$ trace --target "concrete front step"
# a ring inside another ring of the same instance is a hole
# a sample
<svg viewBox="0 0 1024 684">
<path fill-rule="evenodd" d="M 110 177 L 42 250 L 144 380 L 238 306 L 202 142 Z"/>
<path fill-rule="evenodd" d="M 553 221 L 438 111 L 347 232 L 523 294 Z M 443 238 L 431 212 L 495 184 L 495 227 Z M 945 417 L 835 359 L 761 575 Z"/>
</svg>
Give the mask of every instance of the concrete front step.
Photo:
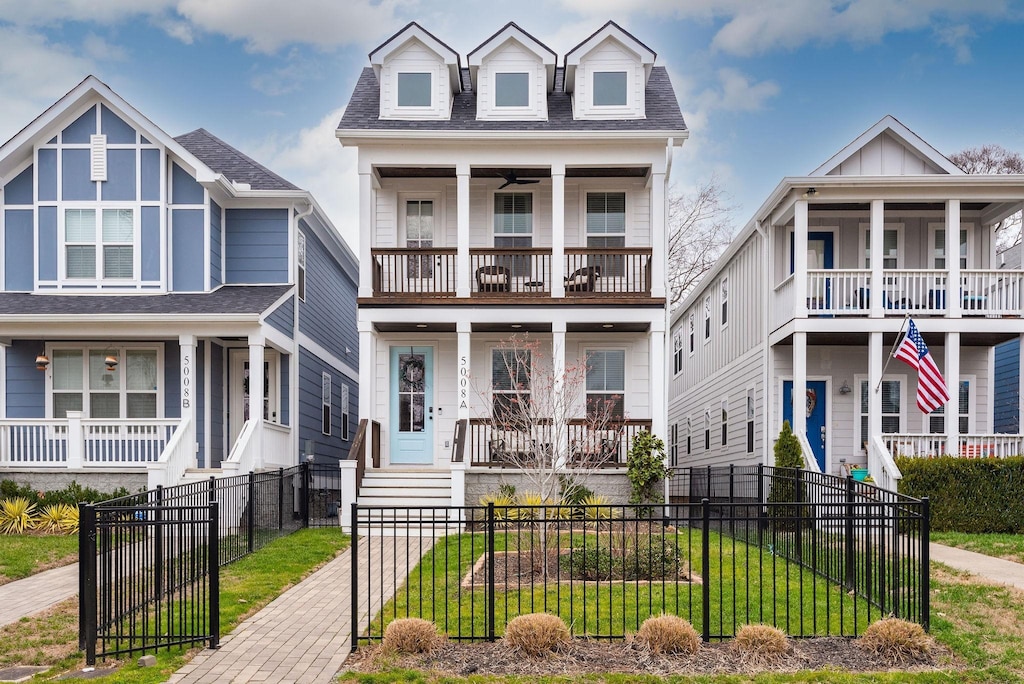
<svg viewBox="0 0 1024 684">
<path fill-rule="evenodd" d="M 358 501 L 359 505 L 372 506 L 424 507 L 446 507 L 451 505 L 451 475 L 447 472 L 433 470 L 401 469 L 390 468 L 386 470 L 371 470 L 365 474 L 359 492 Z"/>
</svg>

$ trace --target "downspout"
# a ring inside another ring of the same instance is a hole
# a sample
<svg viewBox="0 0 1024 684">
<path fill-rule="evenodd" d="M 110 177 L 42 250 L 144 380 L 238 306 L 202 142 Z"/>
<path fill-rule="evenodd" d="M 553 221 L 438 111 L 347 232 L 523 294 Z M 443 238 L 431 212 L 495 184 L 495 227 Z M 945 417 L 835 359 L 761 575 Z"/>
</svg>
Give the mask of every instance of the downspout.
<svg viewBox="0 0 1024 684">
<path fill-rule="evenodd" d="M 773 465 L 769 459 L 771 400 L 770 344 L 771 312 L 773 285 L 770 268 L 771 252 L 770 230 L 765 230 L 761 220 L 755 220 L 755 230 L 761 238 L 762 255 L 764 278 L 768 286 L 763 290 L 766 300 L 761 309 L 764 313 L 762 348 L 762 366 L 763 399 L 762 404 L 763 415 L 762 419 L 764 440 L 762 460 L 763 465 Z"/>
<path fill-rule="evenodd" d="M 292 437 L 292 451 L 297 457 L 300 453 L 300 431 L 298 406 L 299 400 L 298 384 L 299 362 L 298 356 L 299 348 L 298 340 L 299 328 L 299 308 L 297 284 L 294 296 L 295 305 L 293 309 L 293 342 L 292 353 L 289 359 L 289 423 Z M 294 207 L 297 212 L 294 216 L 295 238 L 294 244 L 297 244 L 297 237 L 300 221 L 312 214 L 315 208 L 313 201 L 309 200 L 306 210 L 298 210 L 298 206 Z M 296 260 L 296 278 L 297 282 L 297 258 Z"/>
</svg>

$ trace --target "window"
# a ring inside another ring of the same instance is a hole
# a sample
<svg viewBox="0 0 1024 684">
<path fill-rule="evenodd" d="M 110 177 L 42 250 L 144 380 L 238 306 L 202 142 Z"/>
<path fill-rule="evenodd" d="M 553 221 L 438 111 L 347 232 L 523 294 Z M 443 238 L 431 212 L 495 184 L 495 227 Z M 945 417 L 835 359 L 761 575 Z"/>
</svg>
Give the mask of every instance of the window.
<svg viewBox="0 0 1024 684">
<path fill-rule="evenodd" d="M 692 452 L 692 422 L 689 416 L 686 419 L 686 454 L 689 456 Z"/>
<path fill-rule="evenodd" d="M 492 386 L 493 416 L 498 425 L 521 425 L 529 413 L 519 407 L 530 399 L 530 374 L 532 359 L 530 350 L 494 349 L 492 353 Z"/>
<path fill-rule="evenodd" d="M 105 347 L 52 349 L 50 414 L 55 418 L 66 418 L 68 411 L 82 411 L 86 417 L 102 419 L 155 418 L 159 416 L 161 395 L 158 350 L 154 348 Z M 116 364 L 109 363 L 108 358 L 114 359 Z"/>
<path fill-rule="evenodd" d="M 754 391 L 748 389 L 746 397 L 746 411 L 747 415 L 746 428 L 746 452 L 752 454 L 754 451 L 754 424 L 755 414 Z"/>
<path fill-rule="evenodd" d="M 432 103 L 431 90 L 431 73 L 398 73 L 397 80 L 398 89 L 397 102 L 398 107 L 430 107 Z"/>
<path fill-rule="evenodd" d="M 306 237 L 302 231 L 297 231 L 297 288 L 298 296 L 301 301 L 305 301 L 306 269 Z"/>
<path fill-rule="evenodd" d="M 496 193 L 494 207 L 494 248 L 532 248 L 532 193 Z M 531 277 L 531 258 L 527 255 L 497 257 L 497 264 L 507 269 L 516 277 Z"/>
<path fill-rule="evenodd" d="M 341 407 L 342 429 L 342 439 L 346 441 L 350 439 L 350 386 L 343 383 L 341 387 Z"/>
<path fill-rule="evenodd" d="M 695 346 L 695 315 L 692 311 L 689 316 L 689 356 L 692 356 L 694 354 Z"/>
<path fill-rule="evenodd" d="M 593 106 L 627 106 L 627 73 L 623 71 L 612 71 L 610 72 L 595 72 L 593 76 Z"/>
<path fill-rule="evenodd" d="M 434 204 L 432 200 L 408 200 L 406 204 L 405 216 L 406 236 L 406 247 L 414 249 L 432 248 L 434 244 Z M 432 254 L 413 254 L 408 257 L 408 277 L 412 279 L 433 277 L 434 259 Z"/>
<path fill-rule="evenodd" d="M 711 319 L 712 307 L 711 296 L 709 295 L 705 297 L 704 304 L 704 338 L 705 342 L 710 341 L 711 331 Z"/>
<path fill-rule="evenodd" d="M 882 434 L 899 433 L 901 420 L 901 380 L 889 379 L 883 379 L 881 386 L 882 404 Z M 871 389 L 867 380 L 861 380 L 860 385 L 860 436 L 861 444 L 866 444 L 869 438 L 869 427 L 868 423 L 869 399 Z"/>
<path fill-rule="evenodd" d="M 586 227 L 588 248 L 625 248 L 625 231 L 626 201 L 624 192 L 586 193 Z M 623 255 L 606 255 L 588 257 L 589 265 L 600 266 L 602 277 L 621 277 L 625 275 L 625 261 Z"/>
<path fill-rule="evenodd" d="M 958 401 L 958 434 L 968 434 L 970 430 L 970 379 L 961 379 L 959 384 Z M 945 434 L 945 404 L 927 415 L 928 425 L 928 432 L 934 434 Z"/>
<path fill-rule="evenodd" d="M 706 407 L 704 417 L 704 447 L 705 451 L 710 451 L 711 436 L 711 409 Z"/>
<path fill-rule="evenodd" d="M 901 268 L 903 259 L 903 236 L 902 225 L 894 226 L 887 224 L 883 233 L 883 259 L 882 268 L 886 270 Z M 870 239 L 870 227 L 866 224 L 861 224 L 861 242 L 863 250 L 863 268 L 871 268 Z"/>
<path fill-rule="evenodd" d="M 322 372 L 322 434 L 329 436 L 331 435 L 332 414 L 332 376 L 326 372 Z"/>
<path fill-rule="evenodd" d="M 728 320 L 728 279 L 727 277 L 720 281 L 721 318 L 721 325 L 723 328 L 727 326 Z"/>
<path fill-rule="evenodd" d="M 94 209 L 66 209 L 64 231 L 65 277 L 69 279 L 96 279 L 98 275 L 104 279 L 132 279 L 134 275 L 134 242 L 135 238 L 134 213 L 132 209 L 104 209 L 98 212 Z"/>
<path fill-rule="evenodd" d="M 724 447 L 728 445 L 728 400 L 722 400 L 721 405 L 721 445 Z"/>
<path fill-rule="evenodd" d="M 670 462 L 672 466 L 676 466 L 678 463 L 678 423 L 672 423 L 670 430 Z"/>
<path fill-rule="evenodd" d="M 947 269 L 945 228 L 943 224 L 930 224 L 931 240 L 932 247 L 931 252 L 931 260 L 932 268 L 942 270 Z M 959 245 L 960 263 L 960 269 L 968 268 L 970 249 L 969 231 L 967 227 L 962 227 L 960 231 Z"/>
<path fill-rule="evenodd" d="M 677 329 L 673 336 L 673 345 L 674 349 L 673 360 L 673 371 L 675 375 L 681 372 L 683 360 L 683 338 L 681 330 Z"/>
<path fill-rule="evenodd" d="M 530 103 L 529 98 L 529 73 L 495 73 L 495 107 L 528 107 Z"/>
<path fill-rule="evenodd" d="M 621 421 L 624 416 L 625 370 L 625 350 L 587 350 L 586 392 L 587 412 L 588 418 L 609 419 Z"/>
</svg>

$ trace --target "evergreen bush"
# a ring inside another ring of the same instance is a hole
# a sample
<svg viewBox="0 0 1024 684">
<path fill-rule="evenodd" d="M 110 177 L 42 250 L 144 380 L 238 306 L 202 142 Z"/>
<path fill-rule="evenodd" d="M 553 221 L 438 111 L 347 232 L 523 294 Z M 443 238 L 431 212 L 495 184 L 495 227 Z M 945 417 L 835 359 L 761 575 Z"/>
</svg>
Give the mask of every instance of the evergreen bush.
<svg viewBox="0 0 1024 684">
<path fill-rule="evenodd" d="M 665 463 L 665 446 L 663 441 L 644 429 L 634 435 L 627 458 L 627 474 L 631 487 L 630 504 L 659 504 L 664 502 L 662 483 L 672 475 Z M 642 516 L 646 511 L 640 510 Z"/>
<path fill-rule="evenodd" d="M 772 474 L 768 502 L 772 504 L 785 504 L 804 502 L 804 487 L 801 477 L 805 463 L 799 441 L 787 420 L 784 424 L 774 447 L 775 469 Z M 784 530 L 795 529 L 799 524 L 807 528 L 810 524 L 810 509 L 806 506 L 775 505 L 768 508 L 768 515 L 776 519 L 776 529 Z"/>
</svg>

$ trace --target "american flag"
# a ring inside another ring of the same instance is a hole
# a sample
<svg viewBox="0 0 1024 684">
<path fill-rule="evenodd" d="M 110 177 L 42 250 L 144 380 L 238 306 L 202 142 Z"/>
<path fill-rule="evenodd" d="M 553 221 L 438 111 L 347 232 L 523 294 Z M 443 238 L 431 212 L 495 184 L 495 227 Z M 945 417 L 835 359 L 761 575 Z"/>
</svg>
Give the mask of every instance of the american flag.
<svg viewBox="0 0 1024 684">
<path fill-rule="evenodd" d="M 918 371 L 917 405 L 922 412 L 929 414 L 950 400 L 945 381 L 914 322 L 910 318 L 907 332 L 893 357 L 903 361 Z"/>
</svg>

